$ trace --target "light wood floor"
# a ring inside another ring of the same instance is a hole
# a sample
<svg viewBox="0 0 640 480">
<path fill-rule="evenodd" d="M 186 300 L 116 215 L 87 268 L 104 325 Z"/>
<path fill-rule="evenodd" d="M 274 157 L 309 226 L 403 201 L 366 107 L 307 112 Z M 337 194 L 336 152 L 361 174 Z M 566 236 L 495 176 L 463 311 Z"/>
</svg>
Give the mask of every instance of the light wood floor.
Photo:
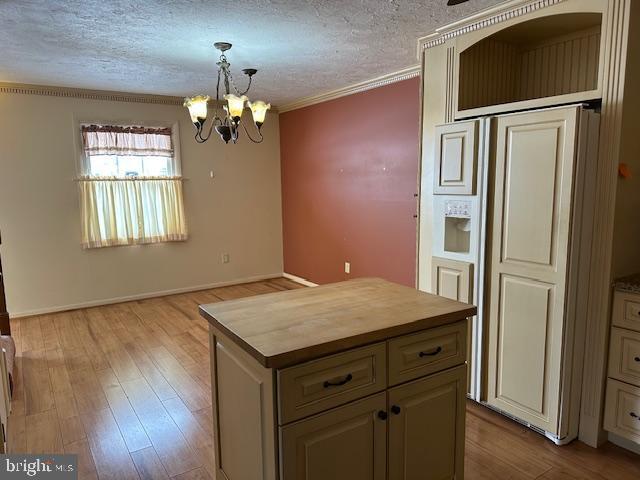
<svg viewBox="0 0 640 480">
<path fill-rule="evenodd" d="M 197 314 L 197 305 L 264 293 L 302 287 L 286 278 L 62 313 L 11 320 L 18 351 L 15 375 L 15 394 L 8 434 L 12 452 L 25 453 L 76 453 L 79 457 L 80 479 L 211 479 L 213 470 L 212 421 L 207 323 Z M 466 479 L 583 479 L 638 480 L 640 476 L 640 458 L 612 445 L 596 450 L 579 443 L 559 448 L 539 435 L 480 406 L 468 403 Z"/>
</svg>

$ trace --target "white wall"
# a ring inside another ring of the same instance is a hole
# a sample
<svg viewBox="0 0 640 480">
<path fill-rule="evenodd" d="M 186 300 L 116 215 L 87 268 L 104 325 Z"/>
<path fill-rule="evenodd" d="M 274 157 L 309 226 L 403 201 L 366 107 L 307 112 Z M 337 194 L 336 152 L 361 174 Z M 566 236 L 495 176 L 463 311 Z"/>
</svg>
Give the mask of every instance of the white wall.
<svg viewBox="0 0 640 480">
<path fill-rule="evenodd" d="M 2 235 L 1 254 L 9 313 L 14 316 L 61 309 L 124 298 L 276 275 L 282 273 L 282 239 L 278 115 L 270 114 L 264 127 L 265 142 L 256 146 L 243 137 L 237 145 L 226 145 L 216 137 L 202 145 L 196 144 L 192 135 L 193 128 L 185 108 L 180 106 L 79 99 L 20 94 L 0 94 L 0 231 Z M 80 223 L 79 200 L 76 182 L 77 138 L 74 133 L 78 121 L 94 121 L 179 123 L 185 203 L 190 238 L 187 242 L 84 250 L 80 247 Z M 230 264 L 221 264 L 221 253 L 230 253 Z M 212 169 L 216 178 L 209 178 Z"/>
</svg>

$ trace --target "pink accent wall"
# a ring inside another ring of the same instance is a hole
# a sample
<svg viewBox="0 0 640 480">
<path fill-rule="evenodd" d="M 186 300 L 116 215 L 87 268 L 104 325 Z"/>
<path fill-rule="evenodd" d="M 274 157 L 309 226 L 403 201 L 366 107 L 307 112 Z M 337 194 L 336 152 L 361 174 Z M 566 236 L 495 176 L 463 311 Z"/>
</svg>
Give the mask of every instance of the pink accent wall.
<svg viewBox="0 0 640 480">
<path fill-rule="evenodd" d="M 366 276 L 376 276 L 415 287 L 417 203 L 413 195 L 417 192 L 419 153 L 419 78 L 414 78 L 345 97 L 280 114 L 280 131 L 283 205 L 284 271 L 320 284 Z M 344 274 L 344 261 L 351 262 L 351 275 Z"/>
</svg>

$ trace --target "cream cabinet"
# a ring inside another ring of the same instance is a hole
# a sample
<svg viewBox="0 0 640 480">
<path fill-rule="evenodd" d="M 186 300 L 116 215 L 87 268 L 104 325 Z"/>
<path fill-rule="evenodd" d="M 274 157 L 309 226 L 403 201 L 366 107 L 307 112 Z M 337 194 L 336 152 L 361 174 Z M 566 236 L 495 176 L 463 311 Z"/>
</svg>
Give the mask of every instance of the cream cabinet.
<svg viewBox="0 0 640 480">
<path fill-rule="evenodd" d="M 638 278 L 630 280 L 625 279 L 620 283 L 631 289 L 627 291 L 619 289 L 614 292 L 614 301 L 612 313 L 612 328 L 610 340 L 607 387 L 605 409 L 604 426 L 613 436 L 612 440 L 618 444 L 617 437 L 638 445 L 636 449 L 640 452 L 640 287 L 640 282 Z"/>
<path fill-rule="evenodd" d="M 477 313 L 477 307 L 374 278 L 363 278 L 305 289 L 300 289 L 200 306 L 201 314 L 210 322 L 210 330 L 215 471 L 216 480 L 463 480 L 464 470 L 467 319 Z"/>
<path fill-rule="evenodd" d="M 463 479 L 466 387 L 466 355 L 467 319 L 456 322 L 280 369 L 264 368 L 222 332 L 211 327 L 215 443 L 218 480 L 402 480 L 419 478 L 423 480 Z"/>
<path fill-rule="evenodd" d="M 460 439 L 464 437 L 465 403 L 461 400 L 466 391 L 466 367 L 462 366 L 390 389 L 389 392 L 389 409 L 390 413 L 389 426 L 389 480 L 406 480 L 418 478 L 426 480 L 462 479 L 464 456 Z"/>
<path fill-rule="evenodd" d="M 387 454 L 386 397 L 383 392 L 298 422 L 282 427 L 280 431 L 282 457 L 283 461 L 282 468 L 282 480 L 384 480 L 386 476 L 386 460 Z"/>
</svg>

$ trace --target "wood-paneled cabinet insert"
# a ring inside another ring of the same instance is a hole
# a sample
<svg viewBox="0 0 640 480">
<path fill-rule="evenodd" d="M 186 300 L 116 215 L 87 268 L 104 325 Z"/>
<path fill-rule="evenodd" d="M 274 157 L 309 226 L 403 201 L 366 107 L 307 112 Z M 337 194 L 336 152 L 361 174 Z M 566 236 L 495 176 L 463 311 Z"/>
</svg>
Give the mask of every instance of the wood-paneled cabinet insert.
<svg viewBox="0 0 640 480">
<path fill-rule="evenodd" d="M 478 150 L 478 121 L 466 121 L 443 125 L 436 127 L 436 146 L 434 180 L 434 194 L 463 195 L 475 195 L 475 180 Z"/>
<path fill-rule="evenodd" d="M 602 14 L 598 12 L 585 12 L 546 16 L 523 22 L 496 32 L 461 50 L 458 59 L 458 93 L 457 97 L 458 111 L 457 118 L 484 114 L 490 108 L 491 113 L 565 103 L 601 97 L 602 59 Z"/>
</svg>

